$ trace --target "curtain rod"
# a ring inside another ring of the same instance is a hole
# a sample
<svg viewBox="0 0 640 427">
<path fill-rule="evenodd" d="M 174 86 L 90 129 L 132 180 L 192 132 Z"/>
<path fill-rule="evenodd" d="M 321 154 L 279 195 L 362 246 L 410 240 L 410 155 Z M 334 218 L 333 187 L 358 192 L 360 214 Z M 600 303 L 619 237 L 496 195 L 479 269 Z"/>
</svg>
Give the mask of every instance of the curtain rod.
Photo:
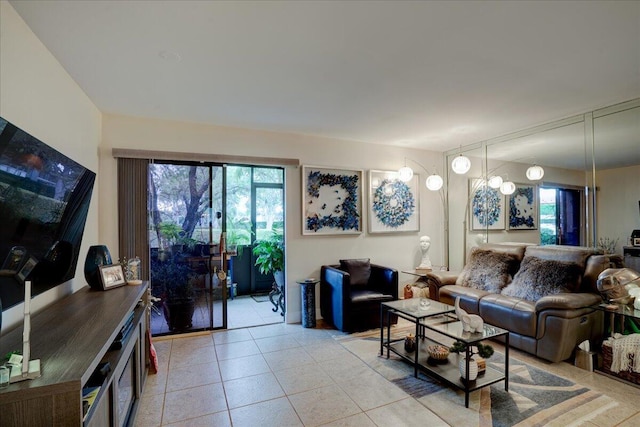
<svg viewBox="0 0 640 427">
<path fill-rule="evenodd" d="M 226 164 L 240 164 L 255 165 L 300 167 L 300 159 L 250 156 L 229 155 L 164 151 L 112 148 L 112 154 L 114 158 L 128 158 L 141 159 L 179 161 L 185 161 L 208 162 Z"/>
</svg>

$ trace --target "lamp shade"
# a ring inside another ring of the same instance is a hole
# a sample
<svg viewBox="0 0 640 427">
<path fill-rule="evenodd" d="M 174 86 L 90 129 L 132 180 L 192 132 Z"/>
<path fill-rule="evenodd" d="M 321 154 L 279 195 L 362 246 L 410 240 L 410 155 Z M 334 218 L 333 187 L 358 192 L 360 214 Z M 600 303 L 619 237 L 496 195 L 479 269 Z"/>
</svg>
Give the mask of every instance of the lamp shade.
<svg viewBox="0 0 640 427">
<path fill-rule="evenodd" d="M 443 185 L 443 178 L 436 174 L 435 174 L 428 176 L 425 182 L 427 188 L 432 191 L 438 191 Z"/>
<path fill-rule="evenodd" d="M 466 157 L 461 154 L 454 158 L 451 164 L 452 170 L 457 174 L 464 174 L 468 172 L 471 166 L 471 161 Z"/>
<path fill-rule="evenodd" d="M 500 192 L 505 195 L 510 195 L 514 193 L 516 189 L 516 187 L 514 183 L 510 181 L 506 181 L 501 184 L 500 188 Z"/>
<path fill-rule="evenodd" d="M 407 166 L 403 166 L 405 167 L 400 168 L 398 172 L 399 174 L 398 178 L 403 182 L 407 182 L 411 180 L 414 174 L 413 170 L 409 167 Z"/>
<path fill-rule="evenodd" d="M 488 181 L 489 188 L 490 187 L 496 189 L 500 188 L 501 184 L 502 186 L 503 181 L 502 177 L 498 175 L 494 176 L 491 176 Z"/>
<path fill-rule="evenodd" d="M 534 181 L 542 179 L 544 175 L 544 169 L 540 166 L 536 165 L 532 165 L 534 166 L 529 167 L 526 172 L 526 175 L 528 179 Z"/>
</svg>

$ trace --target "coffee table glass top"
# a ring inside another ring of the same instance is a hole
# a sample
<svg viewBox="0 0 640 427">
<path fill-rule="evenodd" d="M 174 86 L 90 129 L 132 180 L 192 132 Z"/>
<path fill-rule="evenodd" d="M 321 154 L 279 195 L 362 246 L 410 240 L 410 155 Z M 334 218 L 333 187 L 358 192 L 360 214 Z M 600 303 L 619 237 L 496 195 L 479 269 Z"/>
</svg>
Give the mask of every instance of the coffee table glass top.
<svg viewBox="0 0 640 427">
<path fill-rule="evenodd" d="M 462 323 L 456 319 L 451 317 L 447 317 L 445 318 L 440 318 L 436 321 L 431 321 L 431 318 L 423 324 L 432 330 L 454 339 L 461 341 L 467 344 L 472 344 L 487 339 L 496 337 L 508 334 L 507 330 L 484 323 L 482 332 L 476 332 L 472 333 L 463 331 Z"/>
<path fill-rule="evenodd" d="M 443 303 L 425 298 L 413 298 L 409 299 L 405 299 L 381 303 L 385 306 L 398 312 L 417 319 L 427 317 L 435 316 L 454 312 L 454 307 Z M 421 301 L 428 304 L 426 306 L 420 304 Z"/>
<path fill-rule="evenodd" d="M 638 319 L 640 319 L 640 310 L 635 309 L 633 305 L 619 304 L 612 304 L 602 303 L 598 305 L 592 307 L 605 312 L 621 315 Z"/>
</svg>

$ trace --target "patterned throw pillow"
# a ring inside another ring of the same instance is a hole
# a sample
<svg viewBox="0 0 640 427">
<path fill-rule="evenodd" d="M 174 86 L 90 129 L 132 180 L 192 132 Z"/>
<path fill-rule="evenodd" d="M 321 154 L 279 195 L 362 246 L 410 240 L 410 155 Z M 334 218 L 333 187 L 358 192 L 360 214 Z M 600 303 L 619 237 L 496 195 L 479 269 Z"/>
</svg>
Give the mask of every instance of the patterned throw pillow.
<svg viewBox="0 0 640 427">
<path fill-rule="evenodd" d="M 517 270 L 518 266 L 518 260 L 516 256 L 511 254 L 478 248 L 474 248 L 471 253 L 469 260 L 456 280 L 456 285 L 464 286 L 485 291 L 492 293 L 498 293 L 511 282 L 513 275 Z"/>
<path fill-rule="evenodd" d="M 531 301 L 536 301 L 544 296 L 562 293 L 572 292 L 579 288 L 583 269 L 578 263 L 552 260 L 546 260 L 531 256 L 525 256 L 522 262 L 520 269 L 514 278 L 512 283 L 503 290 L 501 294 Z"/>
</svg>

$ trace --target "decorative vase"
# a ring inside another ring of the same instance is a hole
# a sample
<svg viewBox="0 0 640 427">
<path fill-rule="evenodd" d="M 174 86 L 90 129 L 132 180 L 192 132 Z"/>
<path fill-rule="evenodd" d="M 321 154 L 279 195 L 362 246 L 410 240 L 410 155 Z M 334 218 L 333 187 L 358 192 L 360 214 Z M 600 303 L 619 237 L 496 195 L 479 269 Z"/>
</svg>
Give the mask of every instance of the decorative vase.
<svg viewBox="0 0 640 427">
<path fill-rule="evenodd" d="M 414 335 L 412 334 L 408 334 L 405 338 L 404 347 L 405 351 L 409 353 L 415 351 L 416 347 L 416 339 Z"/>
<path fill-rule="evenodd" d="M 84 273 L 87 283 L 94 289 L 102 290 L 101 281 L 100 283 L 99 267 L 102 265 L 111 265 L 112 261 L 110 253 L 106 245 L 96 245 L 90 247 L 87 254 L 84 267 Z"/>
<path fill-rule="evenodd" d="M 473 381 L 477 379 L 478 373 L 478 365 L 476 360 L 472 356 L 469 362 L 469 371 L 467 376 L 466 373 L 466 357 L 462 356 L 459 359 L 459 367 L 460 373 L 462 378 L 466 380 Z"/>
</svg>

